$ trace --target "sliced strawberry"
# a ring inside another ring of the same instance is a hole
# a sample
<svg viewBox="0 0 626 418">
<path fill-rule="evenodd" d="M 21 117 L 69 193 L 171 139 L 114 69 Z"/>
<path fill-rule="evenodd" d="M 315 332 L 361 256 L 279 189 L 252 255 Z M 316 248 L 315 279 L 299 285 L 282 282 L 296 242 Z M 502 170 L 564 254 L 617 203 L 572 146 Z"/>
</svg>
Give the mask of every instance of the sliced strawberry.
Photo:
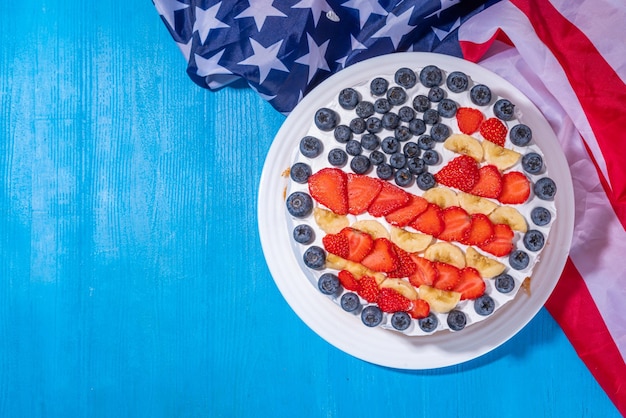
<svg viewBox="0 0 626 418">
<path fill-rule="evenodd" d="M 494 230 L 494 226 L 490 219 L 485 215 L 481 213 L 475 213 L 470 216 L 470 228 L 462 243 L 468 245 L 477 246 L 479 247 L 486 244 L 494 238 L 495 231 Z"/>
<path fill-rule="evenodd" d="M 478 181 L 471 190 L 470 193 L 478 196 L 496 199 L 500 196 L 502 189 L 502 175 L 496 166 L 492 165 L 485 165 L 479 169 L 479 177 Z"/>
<path fill-rule="evenodd" d="M 395 270 L 398 266 L 398 257 L 396 253 L 394 244 L 386 238 L 378 238 L 374 240 L 374 244 L 372 250 L 360 263 L 370 269 L 379 272 L 390 272 Z"/>
<path fill-rule="evenodd" d="M 386 221 L 395 226 L 400 227 L 404 227 L 408 225 L 422 213 L 425 211 L 428 205 L 428 201 L 420 196 L 411 195 L 408 204 L 390 213 L 385 217 Z"/>
<path fill-rule="evenodd" d="M 340 231 L 339 235 L 343 236 L 347 239 L 348 245 L 348 253 L 345 258 L 351 261 L 359 262 L 368 254 L 369 254 L 373 247 L 373 238 L 368 234 L 359 230 L 350 227 L 346 227 Z"/>
<path fill-rule="evenodd" d="M 412 305 L 408 311 L 407 311 L 412 318 L 419 319 L 424 318 L 428 316 L 430 312 L 430 306 L 428 302 L 422 299 L 411 300 Z"/>
<path fill-rule="evenodd" d="M 439 262 L 434 263 L 436 269 L 438 272 L 438 277 L 434 284 L 435 288 L 448 291 L 453 289 L 457 286 L 461 279 L 460 269 L 450 264 Z"/>
<path fill-rule="evenodd" d="M 390 313 L 402 311 L 407 311 L 411 306 L 411 300 L 401 294 L 397 291 L 393 289 L 389 288 L 382 288 L 379 293 L 378 298 L 376 302 L 382 311 Z"/>
<path fill-rule="evenodd" d="M 500 146 L 504 146 L 506 138 L 507 132 L 507 128 L 501 120 L 497 118 L 489 118 L 483 122 L 480 126 L 480 133 L 483 137 L 483 138 Z"/>
<path fill-rule="evenodd" d="M 408 277 L 416 271 L 417 267 L 409 253 L 395 245 L 395 252 L 397 256 L 398 260 L 398 264 L 396 269 L 392 271 L 387 273 L 387 276 L 391 278 L 401 278 Z"/>
<path fill-rule="evenodd" d="M 466 155 L 461 155 L 453 159 L 438 172 L 434 176 L 436 181 L 440 184 L 456 188 L 462 191 L 469 193 L 478 181 L 479 179 L 479 170 L 478 165 L 475 159 Z"/>
<path fill-rule="evenodd" d="M 440 240 L 462 242 L 469 231 L 471 224 L 469 215 L 463 208 L 456 206 L 450 206 L 452 207 L 445 208 L 442 213 L 444 224 L 444 229 L 438 237 Z"/>
<path fill-rule="evenodd" d="M 416 254 L 410 254 L 411 258 L 416 266 L 414 273 L 408 276 L 410 282 L 414 287 L 418 287 L 424 285 L 432 286 L 436 280 L 438 276 L 438 272 L 433 262 L 427 259 Z"/>
<path fill-rule="evenodd" d="M 348 239 L 344 236 L 339 234 L 328 234 L 322 238 L 322 242 L 324 247 L 329 253 L 334 254 L 342 258 L 347 258 L 349 254 L 349 243 Z"/>
<path fill-rule="evenodd" d="M 504 204 L 520 204 L 526 202 L 530 194 L 530 183 L 527 177 L 522 173 L 518 171 L 514 171 L 503 174 L 502 178 L 502 190 L 498 200 Z"/>
<path fill-rule="evenodd" d="M 473 108 L 464 107 L 460 107 L 457 111 L 456 116 L 458 126 L 461 132 L 465 134 L 470 135 L 477 131 L 484 119 L 484 116 L 480 110 Z"/>
<path fill-rule="evenodd" d="M 368 208 L 380 191 L 382 187 L 382 181 L 375 178 L 360 174 L 348 173 L 347 176 L 348 203 L 348 211 L 350 214 L 357 215 L 366 212 Z"/>
<path fill-rule="evenodd" d="M 370 205 L 368 211 L 372 216 L 379 217 L 383 217 L 404 206 L 409 202 L 410 198 L 409 193 L 394 185 L 385 181 L 381 181 L 382 186 L 378 195 Z"/>
<path fill-rule="evenodd" d="M 494 224 L 494 237 L 492 240 L 481 246 L 479 248 L 495 256 L 499 257 L 508 255 L 513 250 L 513 241 L 514 233 L 508 225 L 504 224 Z"/>
<path fill-rule="evenodd" d="M 441 208 L 435 204 L 429 203 L 426 210 L 419 215 L 415 220 L 410 223 L 410 226 L 423 233 L 436 237 L 443 231 L 444 223 Z"/>
<path fill-rule="evenodd" d="M 337 276 L 340 282 L 343 287 L 348 290 L 353 291 L 358 291 L 360 287 L 359 282 L 352 273 L 346 270 L 340 270 Z"/>
<path fill-rule="evenodd" d="M 485 282 L 476 269 L 472 267 L 466 267 L 460 270 L 460 281 L 453 290 L 457 292 L 461 293 L 461 300 L 470 299 L 474 299 L 483 295 L 486 288 Z"/>
<path fill-rule="evenodd" d="M 309 177 L 308 182 L 309 191 L 312 197 L 318 202 L 337 214 L 344 215 L 348 213 L 347 175 L 342 170 L 335 168 L 323 168 Z"/>
<path fill-rule="evenodd" d="M 370 276 L 363 276 L 359 281 L 359 287 L 356 292 L 364 299 L 369 303 L 373 303 L 377 301 L 380 290 L 376 281 L 376 279 Z"/>
</svg>

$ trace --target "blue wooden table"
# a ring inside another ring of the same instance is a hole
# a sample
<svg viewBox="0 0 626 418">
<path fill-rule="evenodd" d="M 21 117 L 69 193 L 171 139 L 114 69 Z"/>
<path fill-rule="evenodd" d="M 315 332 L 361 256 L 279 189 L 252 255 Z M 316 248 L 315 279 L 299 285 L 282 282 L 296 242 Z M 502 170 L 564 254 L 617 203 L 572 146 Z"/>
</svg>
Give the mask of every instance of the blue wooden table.
<svg viewBox="0 0 626 418">
<path fill-rule="evenodd" d="M 186 77 L 184 60 L 149 1 L 113 2 L 30 0 L 0 3 L 0 417 L 297 417 L 495 416 L 614 417 L 619 415 L 545 308 L 520 333 L 495 351 L 465 364 L 429 371 L 400 371 L 372 365 L 345 354 L 318 337 L 289 308 L 274 283 L 263 258 L 256 220 L 256 199 L 264 157 L 284 118 L 248 88 L 228 88 L 214 94 L 199 88 Z"/>
</svg>

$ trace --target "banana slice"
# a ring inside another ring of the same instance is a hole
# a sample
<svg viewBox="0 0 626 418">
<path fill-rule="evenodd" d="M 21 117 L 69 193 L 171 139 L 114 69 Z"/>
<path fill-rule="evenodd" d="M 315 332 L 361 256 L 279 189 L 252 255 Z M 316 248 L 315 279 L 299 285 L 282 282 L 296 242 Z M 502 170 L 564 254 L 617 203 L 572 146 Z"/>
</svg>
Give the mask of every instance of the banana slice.
<svg viewBox="0 0 626 418">
<path fill-rule="evenodd" d="M 357 280 L 364 276 L 369 276 L 374 278 L 379 286 L 387 277 L 382 273 L 371 270 L 359 263 L 351 261 L 330 253 L 328 253 L 326 257 L 326 267 L 335 270 L 345 270 L 350 272 Z"/>
<path fill-rule="evenodd" d="M 429 304 L 432 311 L 440 313 L 446 313 L 454 309 L 459 302 L 461 297 L 461 293 L 452 291 L 447 291 L 439 289 L 426 285 L 421 285 L 419 288 L 419 297 L 427 301 Z"/>
<path fill-rule="evenodd" d="M 521 156 L 521 154 L 513 150 L 502 147 L 488 140 L 484 140 L 482 143 L 482 147 L 484 151 L 484 159 L 488 162 L 494 165 L 503 171 L 511 167 L 517 163 Z"/>
<path fill-rule="evenodd" d="M 506 266 L 502 263 L 496 260 L 481 254 L 471 246 L 466 249 L 466 260 L 467 266 L 475 268 L 483 278 L 490 279 L 504 272 Z"/>
<path fill-rule="evenodd" d="M 457 193 L 451 189 L 444 187 L 436 187 L 429 189 L 423 193 L 422 197 L 430 203 L 436 204 L 442 208 L 446 208 L 452 206 L 458 206 L 458 200 Z"/>
<path fill-rule="evenodd" d="M 360 220 L 353 223 L 351 227 L 361 231 L 369 234 L 373 239 L 380 238 L 385 238 L 390 239 L 390 234 L 388 230 L 378 221 L 374 220 Z"/>
<path fill-rule="evenodd" d="M 471 214 L 476 213 L 480 213 L 488 215 L 498 207 L 498 205 L 492 201 L 484 198 L 467 193 L 459 192 L 458 195 L 459 205 L 469 213 Z"/>
<path fill-rule="evenodd" d="M 390 240 L 400 248 L 410 253 L 423 251 L 432 244 L 433 238 L 431 235 L 407 231 L 397 227 L 391 227 Z"/>
<path fill-rule="evenodd" d="M 418 298 L 418 292 L 409 282 L 399 278 L 388 278 L 379 284 L 380 288 L 390 288 L 395 290 L 401 294 L 409 299 L 414 300 Z"/>
<path fill-rule="evenodd" d="M 349 226 L 349 219 L 344 215 L 338 215 L 333 212 L 332 211 L 317 207 L 315 207 L 313 213 L 314 219 L 317 224 L 322 230 L 328 234 L 332 234 L 340 232 L 343 228 Z"/>
<path fill-rule="evenodd" d="M 501 206 L 492 211 L 488 216 L 491 221 L 496 224 L 507 224 L 512 230 L 517 231 L 524 233 L 527 232 L 527 223 L 524 217 L 518 210 L 511 206 Z"/>
<path fill-rule="evenodd" d="M 467 155 L 473 158 L 478 162 L 482 162 L 484 155 L 484 150 L 479 141 L 471 136 L 464 134 L 454 134 L 447 138 L 443 145 L 447 149 L 456 153 Z"/>
<path fill-rule="evenodd" d="M 427 259 L 434 262 L 441 262 L 453 265 L 458 268 L 463 268 L 466 264 L 465 255 L 461 249 L 455 245 L 447 242 L 437 242 L 426 249 L 424 256 Z"/>
</svg>

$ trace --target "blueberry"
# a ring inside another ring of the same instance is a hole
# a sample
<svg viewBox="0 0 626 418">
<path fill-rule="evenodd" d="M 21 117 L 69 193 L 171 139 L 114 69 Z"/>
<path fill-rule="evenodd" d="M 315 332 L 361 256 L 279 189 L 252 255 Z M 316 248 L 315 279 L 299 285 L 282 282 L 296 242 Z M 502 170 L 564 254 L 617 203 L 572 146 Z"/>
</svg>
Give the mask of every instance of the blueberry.
<svg viewBox="0 0 626 418">
<path fill-rule="evenodd" d="M 433 175 L 429 172 L 425 172 L 418 175 L 416 181 L 417 186 L 422 190 L 426 191 L 430 189 L 435 186 L 436 182 Z"/>
<path fill-rule="evenodd" d="M 372 150 L 376 150 L 380 145 L 380 140 L 378 136 L 374 134 L 370 133 L 366 133 L 368 134 L 364 134 L 361 138 L 361 144 L 362 148 L 372 151 Z"/>
<path fill-rule="evenodd" d="M 307 249 L 303 255 L 303 260 L 306 266 L 312 269 L 320 269 L 324 267 L 326 258 L 326 253 L 321 247 L 317 246 L 312 246 Z"/>
<path fill-rule="evenodd" d="M 370 153 L 369 158 L 372 165 L 379 165 L 385 162 L 386 159 L 385 154 L 380 151 L 376 150 L 375 150 Z"/>
<path fill-rule="evenodd" d="M 382 77 L 378 77 L 373 79 L 370 83 L 370 91 L 373 96 L 381 96 L 385 94 L 388 88 L 388 81 Z"/>
<path fill-rule="evenodd" d="M 509 263 L 512 268 L 516 270 L 521 270 L 525 269 L 528 265 L 530 260 L 528 254 L 521 250 L 515 250 L 509 254 Z"/>
<path fill-rule="evenodd" d="M 423 150 L 426 150 L 433 149 L 435 146 L 436 141 L 433 139 L 428 135 L 423 135 L 418 138 L 417 143 L 418 147 Z"/>
<path fill-rule="evenodd" d="M 414 71 L 408 68 L 403 67 L 397 70 L 394 76 L 394 80 L 398 85 L 407 89 L 414 87 L 417 82 L 417 77 Z"/>
<path fill-rule="evenodd" d="M 410 316 L 406 312 L 400 311 L 394 313 L 391 318 L 391 323 L 392 327 L 399 331 L 403 331 L 409 328 L 412 321 Z"/>
<path fill-rule="evenodd" d="M 329 273 L 324 273 L 318 280 L 318 288 L 320 292 L 326 295 L 334 295 L 340 292 L 342 288 L 340 282 L 338 278 L 335 274 Z"/>
<path fill-rule="evenodd" d="M 363 155 L 359 155 L 352 158 L 350 163 L 350 167 L 355 173 L 360 174 L 364 174 L 368 172 L 371 166 L 371 163 L 368 157 Z"/>
<path fill-rule="evenodd" d="M 322 131 L 330 131 L 334 129 L 337 125 L 339 121 L 339 115 L 334 111 L 330 109 L 326 108 L 321 108 L 316 111 L 314 118 L 315 125 Z"/>
<path fill-rule="evenodd" d="M 397 170 L 394 176 L 395 183 L 401 187 L 408 187 L 413 184 L 414 180 L 414 175 L 410 172 L 409 168 L 402 168 Z"/>
<path fill-rule="evenodd" d="M 361 317 L 362 321 L 366 326 L 371 327 L 376 327 L 382 322 L 383 318 L 383 313 L 381 309 L 377 306 L 373 305 L 369 305 L 364 308 L 361 313 Z"/>
<path fill-rule="evenodd" d="M 451 118 L 455 116 L 458 108 L 456 102 L 450 99 L 445 98 L 438 104 L 437 109 L 442 117 Z"/>
<path fill-rule="evenodd" d="M 366 127 L 364 119 L 359 117 L 360 118 L 355 118 L 350 122 L 349 126 L 351 130 L 354 134 L 360 134 L 364 132 Z"/>
<path fill-rule="evenodd" d="M 329 151 L 328 156 L 328 160 L 329 162 L 332 166 L 341 167 L 345 165 L 347 161 L 348 157 L 347 153 L 343 150 L 338 148 L 336 148 Z"/>
<path fill-rule="evenodd" d="M 382 163 L 378 165 L 376 169 L 376 173 L 379 178 L 383 180 L 387 180 L 391 179 L 394 175 L 394 171 L 392 167 L 387 163 Z"/>
<path fill-rule="evenodd" d="M 422 153 L 422 158 L 427 165 L 434 165 L 438 164 L 440 160 L 440 156 L 438 152 L 433 149 L 429 149 L 431 150 L 425 150 L 423 154 Z"/>
<path fill-rule="evenodd" d="M 419 156 L 421 151 L 416 142 L 407 142 L 403 147 L 403 151 L 404 155 L 408 158 L 411 158 Z"/>
<path fill-rule="evenodd" d="M 383 128 L 381 119 L 377 117 L 371 116 L 373 117 L 369 117 L 366 121 L 366 130 L 371 133 L 376 133 L 381 132 Z"/>
<path fill-rule="evenodd" d="M 381 145 L 381 149 L 384 153 L 388 154 L 392 154 L 398 152 L 400 149 L 400 142 L 397 138 L 393 137 L 387 137 L 382 140 Z"/>
<path fill-rule="evenodd" d="M 426 87 L 432 87 L 441 85 L 443 80 L 443 74 L 441 70 L 437 66 L 433 65 L 428 65 L 421 70 L 419 78 L 421 83 Z"/>
<path fill-rule="evenodd" d="M 338 142 L 342 143 L 346 143 L 348 140 L 352 139 L 353 133 L 349 126 L 343 125 L 338 125 L 334 130 L 333 135 L 334 133 L 334 137 Z"/>
<path fill-rule="evenodd" d="M 521 146 L 525 146 L 529 144 L 532 138 L 532 131 L 527 125 L 519 124 L 512 127 L 509 133 L 509 137 L 511 141 L 514 145 Z"/>
<path fill-rule="evenodd" d="M 465 328 L 467 323 L 467 319 L 465 315 L 462 311 L 456 310 L 451 310 L 448 314 L 447 319 L 447 323 L 451 330 L 455 331 L 459 331 Z"/>
<path fill-rule="evenodd" d="M 493 313 L 495 306 L 495 301 L 488 295 L 484 294 L 474 300 L 474 309 L 476 313 L 482 316 L 487 316 Z"/>
<path fill-rule="evenodd" d="M 291 194 L 286 200 L 286 204 L 288 212 L 293 216 L 298 218 L 302 218 L 308 216 L 312 212 L 313 208 L 313 201 L 310 195 L 304 192 L 296 191 Z"/>
<path fill-rule="evenodd" d="M 412 174 L 417 175 L 421 174 L 427 171 L 427 167 L 423 159 L 415 157 L 413 158 L 409 158 L 407 161 L 407 167 Z"/>
<path fill-rule="evenodd" d="M 362 101 L 357 104 L 357 105 L 355 109 L 356 114 L 360 117 L 365 119 L 371 116 L 375 113 L 374 104 L 368 101 Z"/>
<path fill-rule="evenodd" d="M 401 87 L 395 86 L 390 88 L 387 92 L 387 98 L 392 105 L 395 106 L 401 105 L 405 103 L 407 99 L 407 92 Z"/>
<path fill-rule="evenodd" d="M 398 126 L 394 131 L 394 135 L 399 141 L 403 142 L 409 140 L 413 135 L 409 128 L 405 126 L 401 125 L 403 126 Z"/>
<path fill-rule="evenodd" d="M 395 153 L 390 155 L 389 159 L 389 163 L 393 169 L 400 169 L 405 167 L 407 158 L 406 157 L 402 152 L 397 152 Z"/>
<path fill-rule="evenodd" d="M 536 182 L 533 189 L 536 196 L 541 199 L 549 201 L 553 199 L 556 193 L 557 189 L 555 182 L 551 178 L 547 177 L 543 177 Z"/>
<path fill-rule="evenodd" d="M 354 312 L 359 309 L 361 305 L 360 300 L 357 294 L 352 292 L 348 292 L 341 296 L 340 303 L 342 309 L 348 312 Z"/>
<path fill-rule="evenodd" d="M 392 112 L 388 112 L 382 116 L 382 127 L 385 129 L 389 130 L 393 130 L 399 126 L 400 124 L 400 119 L 398 115 L 397 114 Z"/>
<path fill-rule="evenodd" d="M 525 247 L 530 251 L 536 252 L 540 250 L 544 246 L 545 242 L 545 237 L 540 231 L 536 230 L 528 230 L 524 235 L 523 242 Z"/>
<path fill-rule="evenodd" d="M 479 106 L 483 106 L 488 104 L 491 100 L 491 90 L 486 85 L 482 84 L 478 84 L 471 88 L 470 93 L 470 98 L 473 103 Z"/>
<path fill-rule="evenodd" d="M 441 88 L 437 86 L 435 86 L 430 89 L 428 93 L 428 99 L 432 102 L 440 102 L 444 99 L 445 95 L 445 91 Z"/>
<path fill-rule="evenodd" d="M 306 136 L 301 139 L 299 147 L 300 151 L 303 156 L 310 158 L 314 158 L 321 154 L 323 147 L 322 143 L 319 139 L 312 136 Z"/>
<path fill-rule="evenodd" d="M 451 133 L 449 127 L 442 123 L 435 123 L 431 128 L 430 135 L 433 140 L 437 142 L 443 142 L 449 137 Z"/>
<path fill-rule="evenodd" d="M 509 293 L 515 288 L 515 282 L 512 276 L 505 273 L 495 277 L 495 287 L 497 291 L 504 294 Z"/>
<path fill-rule="evenodd" d="M 346 88 L 341 90 L 338 97 L 338 102 L 341 107 L 347 110 L 354 110 L 359 101 L 360 97 L 359 93 L 355 90 L 351 88 Z"/>
<path fill-rule="evenodd" d="M 495 102 L 493 107 L 494 115 L 498 118 L 504 121 L 511 121 L 514 117 L 514 111 L 515 105 L 506 99 L 500 99 Z"/>
<path fill-rule="evenodd" d="M 312 173 L 311 167 L 307 164 L 302 162 L 298 162 L 293 165 L 290 170 L 290 178 L 297 183 L 303 184 L 307 182 L 309 177 Z"/>
<path fill-rule="evenodd" d="M 417 95 L 413 100 L 412 105 L 415 110 L 419 112 L 424 112 L 428 109 L 430 108 L 431 104 L 427 96 L 421 95 Z"/>
<path fill-rule="evenodd" d="M 392 107 L 391 103 L 385 98 L 378 98 L 374 103 L 374 109 L 376 113 L 382 114 L 386 113 L 390 111 Z"/>
<path fill-rule="evenodd" d="M 430 313 L 427 317 L 419 319 L 418 324 L 421 330 L 428 333 L 432 332 L 437 329 L 438 325 L 438 320 L 436 316 L 432 313 Z"/>
<path fill-rule="evenodd" d="M 465 73 L 458 71 L 452 71 L 448 76 L 446 80 L 446 84 L 448 88 L 451 92 L 458 93 L 466 91 L 469 85 L 469 81 L 467 76 Z"/>
<path fill-rule="evenodd" d="M 418 118 L 411 120 L 409 123 L 409 128 L 410 132 L 414 135 L 419 135 L 423 134 L 426 130 L 426 125 L 423 119 L 416 119 Z"/>
<path fill-rule="evenodd" d="M 362 146 L 361 144 L 358 140 L 352 139 L 346 142 L 345 150 L 348 155 L 355 156 L 360 155 L 362 152 Z"/>
<path fill-rule="evenodd" d="M 539 154 L 534 152 L 529 152 L 531 153 L 525 154 L 522 158 L 522 168 L 527 172 L 531 174 L 537 174 L 541 172 L 543 168 L 543 159 Z"/>
<path fill-rule="evenodd" d="M 551 219 L 551 214 L 549 210 L 543 207 L 536 207 L 532 209 L 531 214 L 530 214 L 532 222 L 539 226 L 544 226 L 550 223 Z"/>
<path fill-rule="evenodd" d="M 416 112 L 410 107 L 408 106 L 402 106 L 398 111 L 398 115 L 401 121 L 405 122 L 409 122 L 413 120 L 415 117 Z"/>
<path fill-rule="evenodd" d="M 293 237 L 295 241 L 301 244 L 310 244 L 314 241 L 315 237 L 315 233 L 312 227 L 306 224 L 298 224 L 293 230 Z"/>
<path fill-rule="evenodd" d="M 440 121 L 440 117 L 439 112 L 435 109 L 429 109 L 425 111 L 423 115 L 423 119 L 426 124 L 432 125 Z"/>
</svg>

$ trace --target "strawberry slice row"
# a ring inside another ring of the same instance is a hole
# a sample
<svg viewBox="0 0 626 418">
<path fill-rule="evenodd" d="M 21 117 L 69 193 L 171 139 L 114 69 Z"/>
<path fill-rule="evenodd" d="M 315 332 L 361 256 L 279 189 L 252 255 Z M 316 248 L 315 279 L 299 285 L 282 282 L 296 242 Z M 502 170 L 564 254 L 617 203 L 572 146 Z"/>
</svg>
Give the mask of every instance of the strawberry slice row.
<svg viewBox="0 0 626 418">
<path fill-rule="evenodd" d="M 508 130 L 505 124 L 497 118 L 494 117 L 486 119 L 483 113 L 478 109 L 466 107 L 459 107 L 456 114 L 457 124 L 461 132 L 468 135 L 471 135 L 476 132 L 479 131 L 484 138 L 500 146 L 504 146 Z"/>
</svg>

